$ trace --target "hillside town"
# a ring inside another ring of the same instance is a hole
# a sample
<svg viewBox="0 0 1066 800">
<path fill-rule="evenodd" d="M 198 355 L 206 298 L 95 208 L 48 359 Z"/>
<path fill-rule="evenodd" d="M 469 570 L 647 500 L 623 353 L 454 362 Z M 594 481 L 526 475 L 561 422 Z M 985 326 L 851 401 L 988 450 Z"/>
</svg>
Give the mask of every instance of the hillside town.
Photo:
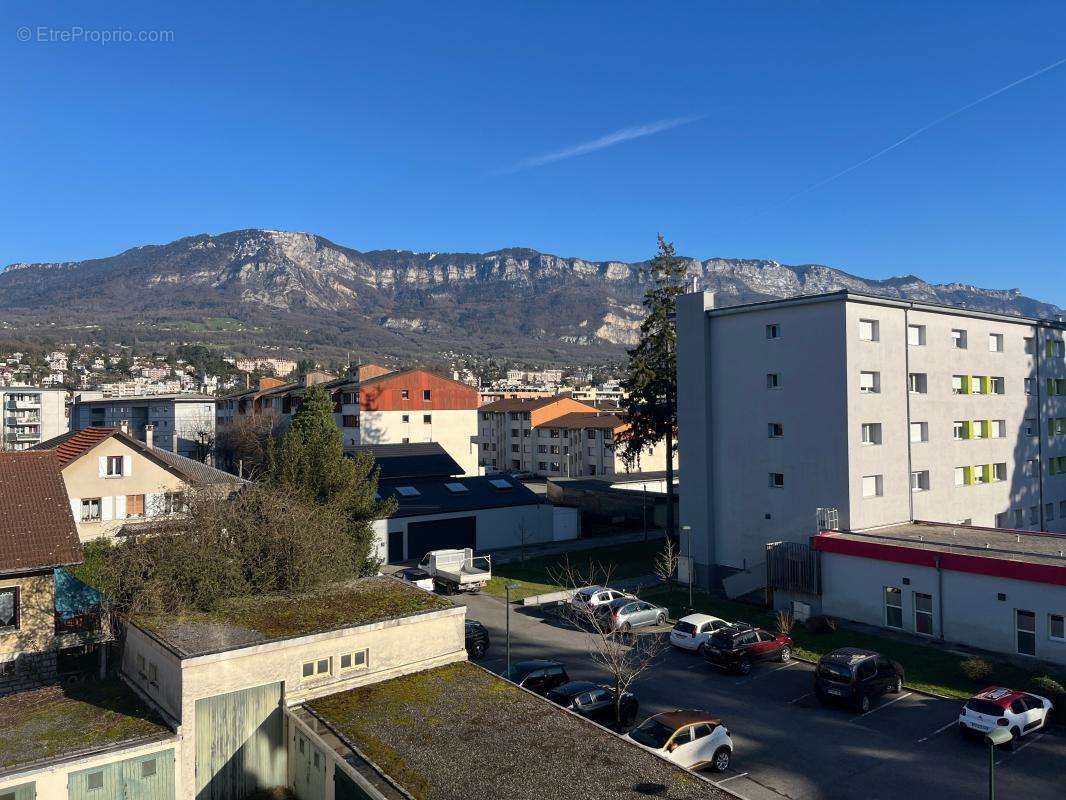
<svg viewBox="0 0 1066 800">
<path fill-rule="evenodd" d="M 0 276 L 0 800 L 953 800 L 1066 798 L 1066 286 L 1061 279 L 1066 8 L 1050 4 L 739 4 L 201 3 L 11 5 L 8 56 Z"/>
</svg>

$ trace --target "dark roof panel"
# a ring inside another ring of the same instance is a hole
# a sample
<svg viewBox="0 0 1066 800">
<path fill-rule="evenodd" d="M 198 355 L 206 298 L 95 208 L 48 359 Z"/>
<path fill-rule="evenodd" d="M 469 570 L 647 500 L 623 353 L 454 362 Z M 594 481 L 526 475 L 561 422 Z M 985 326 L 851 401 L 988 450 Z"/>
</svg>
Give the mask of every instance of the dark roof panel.
<svg viewBox="0 0 1066 800">
<path fill-rule="evenodd" d="M 439 443 L 433 442 L 420 443 L 364 445 L 345 447 L 345 454 L 352 456 L 365 451 L 373 455 L 380 470 L 380 480 L 404 478 L 444 477 L 462 475 L 464 470 L 447 452 Z"/>
<path fill-rule="evenodd" d="M 398 517 L 441 514 L 516 506 L 543 504 L 545 500 L 509 475 L 502 473 L 487 476 L 417 478 L 402 478 L 379 481 L 379 494 L 383 497 L 394 496 L 398 503 L 397 511 L 391 516 Z M 457 492 L 447 488 L 449 483 L 461 483 L 468 491 Z M 402 487 L 412 487 L 416 493 L 401 494 L 398 490 Z"/>
</svg>

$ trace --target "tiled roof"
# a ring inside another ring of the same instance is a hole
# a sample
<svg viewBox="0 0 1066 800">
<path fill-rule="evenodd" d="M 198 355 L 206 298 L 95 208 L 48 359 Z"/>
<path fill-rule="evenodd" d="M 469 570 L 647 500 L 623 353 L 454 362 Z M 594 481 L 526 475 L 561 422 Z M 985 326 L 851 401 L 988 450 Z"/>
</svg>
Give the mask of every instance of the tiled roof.
<svg viewBox="0 0 1066 800">
<path fill-rule="evenodd" d="M 568 395 L 554 395 L 554 396 L 535 398 L 506 398 L 482 405 L 478 410 L 479 412 L 494 413 L 517 411 L 529 411 L 540 408 L 565 399 L 573 399 Z"/>
<path fill-rule="evenodd" d="M 204 486 L 209 485 L 240 484 L 248 482 L 237 476 L 204 463 L 157 447 L 148 448 L 144 443 L 134 440 L 141 450 L 155 457 L 164 462 L 173 469 L 181 473 L 191 484 Z"/>
<path fill-rule="evenodd" d="M 92 427 L 69 432 L 32 446 L 31 451 L 54 451 L 61 468 L 64 467 L 119 431 L 115 428 L 101 427 Z"/>
<path fill-rule="evenodd" d="M 593 428 L 614 430 L 624 425 L 624 420 L 617 414 L 598 412 L 571 412 L 545 422 L 536 427 L 542 427 L 576 429 Z"/>
<path fill-rule="evenodd" d="M 0 454 L 0 572 L 13 572 L 81 563 L 82 558 L 81 548 L 57 457 L 53 452 L 24 451 Z"/>
</svg>

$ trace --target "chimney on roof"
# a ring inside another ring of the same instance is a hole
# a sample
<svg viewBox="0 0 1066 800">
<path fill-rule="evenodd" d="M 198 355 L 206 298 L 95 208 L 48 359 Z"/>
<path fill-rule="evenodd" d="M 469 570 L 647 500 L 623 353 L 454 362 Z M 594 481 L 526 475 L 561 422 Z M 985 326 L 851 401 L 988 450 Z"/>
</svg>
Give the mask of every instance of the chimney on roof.
<svg viewBox="0 0 1066 800">
<path fill-rule="evenodd" d="M 122 420 L 119 424 L 119 430 L 123 433 L 129 435 L 129 424 L 128 420 Z"/>
<path fill-rule="evenodd" d="M 155 445 L 153 444 L 154 438 L 154 424 L 146 424 L 145 429 L 145 444 L 147 448 L 151 449 Z"/>
</svg>

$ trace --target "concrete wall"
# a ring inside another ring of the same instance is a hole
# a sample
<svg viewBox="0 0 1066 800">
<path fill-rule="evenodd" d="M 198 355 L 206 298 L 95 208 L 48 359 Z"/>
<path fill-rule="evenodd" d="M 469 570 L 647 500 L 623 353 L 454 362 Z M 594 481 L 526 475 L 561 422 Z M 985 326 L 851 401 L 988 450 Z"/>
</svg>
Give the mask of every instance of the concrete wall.
<svg viewBox="0 0 1066 800">
<path fill-rule="evenodd" d="M 0 674 L 0 696 L 53 682 L 56 676 L 56 658 L 57 638 L 55 634 L 54 578 L 52 572 L 17 576 L 0 576 L 0 588 L 19 587 L 19 624 L 16 630 L 0 631 L 0 661 L 7 674 Z"/>
<path fill-rule="evenodd" d="M 0 777 L 0 793 L 26 783 L 35 783 L 36 800 L 63 800 L 68 797 L 68 780 L 71 773 L 97 768 L 132 758 L 170 751 L 174 752 L 176 765 L 182 746 L 181 738 L 176 736 L 159 741 L 129 746 L 105 753 L 55 763 L 43 768 Z M 191 784 L 184 784 L 180 775 L 175 769 L 175 798 L 192 798 Z"/>
<path fill-rule="evenodd" d="M 92 426 L 94 419 L 92 408 L 103 409 L 103 415 L 94 417 L 106 427 L 119 427 L 122 422 L 130 422 L 130 433 L 136 438 L 144 440 L 144 429 L 135 422 L 139 419 L 154 425 L 154 446 L 189 457 L 195 458 L 197 454 L 198 435 L 202 430 L 213 440 L 216 428 L 215 403 L 214 399 L 177 401 L 162 397 L 141 400 L 117 398 L 76 403 L 72 411 L 72 429 L 80 429 Z"/>
<path fill-rule="evenodd" d="M 360 410 L 358 403 L 341 406 L 343 413 L 333 415 L 342 431 L 343 441 L 347 445 L 397 444 L 406 441 L 412 443 L 435 442 L 440 444 L 464 470 L 465 475 L 478 475 L 477 446 L 471 441 L 477 434 L 478 415 L 475 409 L 441 410 L 431 408 L 387 411 Z M 359 417 L 359 427 L 343 427 L 344 415 L 354 415 Z M 428 416 L 431 420 L 428 424 L 423 419 Z"/>
<path fill-rule="evenodd" d="M 0 389 L 0 450 L 23 450 L 68 431 L 68 425 L 66 414 L 66 390 L 30 388 L 8 387 Z M 31 409 L 17 409 L 9 407 L 9 402 L 25 395 L 35 396 L 39 401 L 39 406 Z M 31 414 L 39 418 L 39 422 L 22 425 L 16 424 L 20 418 L 26 419 Z M 29 427 L 34 423 L 37 427 Z"/>
<path fill-rule="evenodd" d="M 1020 659 L 1066 664 L 1066 642 L 1050 640 L 1048 629 L 1048 614 L 1066 614 L 1066 592 L 1059 586 L 958 572 L 943 571 L 941 589 L 936 569 L 822 552 L 822 610 L 825 614 L 877 626 L 885 626 L 884 587 L 894 587 L 902 590 L 903 630 L 915 633 L 914 592 L 932 595 L 933 601 L 933 636 L 947 641 L 1011 655 Z M 1016 650 L 1015 609 L 1031 611 L 1036 615 L 1036 657 L 1020 656 Z M 1000 592 L 1007 597 L 1002 601 L 997 598 Z M 943 629 L 940 622 L 942 605 Z"/>
<path fill-rule="evenodd" d="M 476 516 L 478 551 L 521 546 L 522 542 L 522 526 L 525 525 L 526 545 L 550 542 L 554 540 L 554 519 L 552 505 L 545 503 L 538 504 L 474 510 L 443 514 L 398 517 L 375 521 L 374 525 L 378 557 L 385 560 L 387 556 L 388 533 L 402 532 L 404 536 L 404 552 L 407 552 L 407 530 L 410 523 Z"/>
<path fill-rule="evenodd" d="M 111 437 L 65 467 L 62 473 L 81 541 L 113 536 L 128 521 L 126 511 L 126 497 L 132 495 L 145 495 L 145 518 L 162 513 L 161 495 L 166 492 L 184 492 L 189 490 L 188 484 L 182 479 L 118 439 Z M 120 477 L 100 477 L 100 459 L 108 456 L 124 456 L 131 473 Z M 100 522 L 80 522 L 81 502 L 83 498 L 101 498 L 102 513 Z"/>
</svg>

